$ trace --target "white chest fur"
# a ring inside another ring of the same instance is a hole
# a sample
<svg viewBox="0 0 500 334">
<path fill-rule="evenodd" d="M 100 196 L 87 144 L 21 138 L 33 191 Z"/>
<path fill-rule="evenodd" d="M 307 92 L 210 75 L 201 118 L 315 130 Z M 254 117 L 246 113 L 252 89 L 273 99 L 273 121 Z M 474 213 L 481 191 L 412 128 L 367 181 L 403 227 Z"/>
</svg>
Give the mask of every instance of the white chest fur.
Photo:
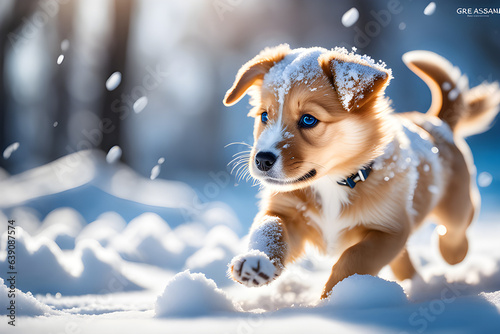
<svg viewBox="0 0 500 334">
<path fill-rule="evenodd" d="M 315 223 L 320 230 L 327 245 L 327 249 L 329 253 L 335 253 L 339 251 L 338 245 L 339 246 L 338 240 L 342 231 L 349 227 L 353 226 L 354 222 L 341 218 L 341 214 L 342 206 L 349 203 L 348 194 L 349 188 L 338 184 L 331 176 L 325 176 L 314 182 L 311 187 L 315 191 L 316 199 L 322 208 L 320 216 L 313 216 L 309 217 L 313 223 Z"/>
</svg>

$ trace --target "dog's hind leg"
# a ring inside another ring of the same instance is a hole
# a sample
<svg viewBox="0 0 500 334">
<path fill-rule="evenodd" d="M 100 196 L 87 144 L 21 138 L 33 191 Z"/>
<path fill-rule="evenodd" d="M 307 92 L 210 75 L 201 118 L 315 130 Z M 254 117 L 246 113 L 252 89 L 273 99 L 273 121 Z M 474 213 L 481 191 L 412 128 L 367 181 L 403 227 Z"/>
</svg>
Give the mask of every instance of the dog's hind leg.
<svg viewBox="0 0 500 334">
<path fill-rule="evenodd" d="M 402 281 L 406 279 L 412 278 L 417 273 L 412 263 L 406 248 L 404 248 L 394 259 L 390 264 L 391 269 L 393 272 L 397 280 Z"/>
<path fill-rule="evenodd" d="M 465 257 L 468 251 L 468 242 L 466 234 L 467 228 L 473 220 L 474 214 L 474 207 L 471 201 L 464 198 L 452 199 L 455 197 L 463 197 L 465 195 L 451 194 L 435 209 L 434 214 L 438 220 L 447 230 L 443 229 L 439 236 L 439 248 L 444 260 L 450 264 L 456 264 L 462 261 Z M 453 202 L 458 203 L 453 206 Z"/>
<path fill-rule="evenodd" d="M 466 230 L 473 220 L 476 212 L 479 208 L 479 197 L 474 179 L 474 173 L 470 174 L 465 161 L 460 155 L 460 158 L 456 160 L 452 168 L 452 178 L 449 180 L 448 185 L 441 199 L 431 214 L 447 229 L 442 229 L 439 234 L 439 248 L 444 260 L 450 264 L 456 264 L 462 261 L 466 256 L 468 249 L 468 243 L 466 234 Z"/>
</svg>

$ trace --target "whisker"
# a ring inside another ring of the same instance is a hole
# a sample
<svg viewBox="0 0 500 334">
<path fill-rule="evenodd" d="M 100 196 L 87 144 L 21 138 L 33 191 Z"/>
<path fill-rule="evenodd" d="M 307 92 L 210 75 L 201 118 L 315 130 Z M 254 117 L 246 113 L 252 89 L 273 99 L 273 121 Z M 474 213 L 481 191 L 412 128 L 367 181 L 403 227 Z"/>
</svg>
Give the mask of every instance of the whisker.
<svg viewBox="0 0 500 334">
<path fill-rule="evenodd" d="M 248 159 L 251 158 L 247 155 L 241 155 L 239 156 L 235 157 L 230 161 L 233 162 L 231 161 L 236 161 L 244 159 Z"/>
<path fill-rule="evenodd" d="M 255 179 L 254 180 L 254 184 L 253 182 L 252 187 L 258 186 L 260 188 L 258 189 L 259 191 L 263 189 L 263 185 L 262 184 L 259 180 Z"/>
<path fill-rule="evenodd" d="M 238 178 L 237 178 L 240 183 L 241 179 L 242 181 L 245 174 L 246 175 L 247 170 L 246 168 L 242 170 L 239 174 Z"/>
<path fill-rule="evenodd" d="M 236 178 L 240 172 L 241 171 L 245 171 L 245 168 L 247 168 L 247 166 L 248 165 L 245 164 L 241 165 L 238 169 L 236 173 Z"/>
<path fill-rule="evenodd" d="M 240 176 L 240 181 L 243 180 L 245 180 L 246 183 L 248 178 L 249 173 L 248 170 L 245 170 Z"/>
<path fill-rule="evenodd" d="M 233 157 L 237 156 L 246 155 L 250 155 L 251 150 L 247 150 L 239 152 L 238 152 L 232 155 Z"/>
<path fill-rule="evenodd" d="M 239 177 L 239 176 L 244 168 L 245 165 L 241 165 L 236 171 L 235 174 L 235 178 L 238 182 L 240 180 Z"/>
<path fill-rule="evenodd" d="M 241 158 L 239 157 L 235 157 L 237 158 L 233 158 L 230 162 L 228 162 L 227 166 L 228 166 L 234 163 L 239 163 L 237 162 L 241 161 Z"/>
<path fill-rule="evenodd" d="M 234 163 L 233 167 L 231 169 L 230 173 L 232 174 L 236 168 L 238 168 L 241 164 L 245 163 L 243 161 L 239 161 L 235 163 Z"/>
<path fill-rule="evenodd" d="M 231 174 L 233 173 L 236 168 L 241 168 L 241 166 L 244 166 L 248 164 L 248 161 L 242 160 L 234 164 L 233 168 L 231 170 Z"/>
<path fill-rule="evenodd" d="M 232 167 L 230 172 L 234 177 L 236 182 L 239 183 L 243 180 L 248 181 L 252 178 L 252 176 L 249 170 L 250 160 L 251 153 L 253 149 L 253 146 L 249 144 L 242 141 L 237 142 L 233 142 L 228 144 L 224 146 L 226 148 L 233 145 L 243 145 L 247 149 L 237 152 L 232 155 L 232 160 L 226 165 Z M 253 182 L 255 183 L 255 178 Z"/>
<path fill-rule="evenodd" d="M 232 168 L 230 172 L 231 176 L 233 174 L 235 169 L 238 168 L 239 164 L 240 166 L 240 163 L 236 163 L 238 164 L 235 164 Z"/>
<path fill-rule="evenodd" d="M 233 145 L 243 145 L 248 147 L 252 147 L 253 146 L 249 144 L 244 142 L 234 142 L 230 143 L 224 146 L 224 148 L 226 148 Z"/>
<path fill-rule="evenodd" d="M 240 175 L 238 179 L 239 181 L 243 180 L 244 176 L 246 175 L 248 171 L 245 169 Z"/>
<path fill-rule="evenodd" d="M 228 166 L 233 163 L 239 163 L 241 161 L 249 161 L 249 157 L 241 156 L 240 157 L 236 157 L 234 158 L 227 164 Z"/>
</svg>

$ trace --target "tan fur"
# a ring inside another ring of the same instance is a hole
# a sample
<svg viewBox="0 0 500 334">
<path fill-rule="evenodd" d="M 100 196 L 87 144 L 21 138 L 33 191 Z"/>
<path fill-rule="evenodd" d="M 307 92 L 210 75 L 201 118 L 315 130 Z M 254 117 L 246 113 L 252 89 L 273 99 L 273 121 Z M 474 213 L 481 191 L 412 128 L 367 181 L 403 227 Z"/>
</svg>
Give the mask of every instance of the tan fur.
<svg viewBox="0 0 500 334">
<path fill-rule="evenodd" d="M 258 55 L 244 65 L 238 72 L 234 85 L 228 91 L 224 99 L 224 104 L 228 106 L 232 105 L 238 102 L 247 90 L 249 88 L 253 85 L 258 85 L 265 73 L 267 73 L 273 65 L 283 59 L 286 54 L 290 51 L 288 45 L 281 45 L 274 48 L 268 48 L 264 50 Z"/>
<path fill-rule="evenodd" d="M 428 129 L 428 124 L 439 124 L 441 118 L 451 128 L 464 128 L 474 119 L 485 117 L 490 120 L 498 110 L 498 86 L 488 85 L 468 91 L 464 86 L 454 100 L 440 88 L 444 82 L 449 82 L 453 89 L 463 84 L 455 73 L 449 73 L 453 67 L 439 56 L 425 52 L 404 55 L 406 64 L 430 85 L 434 102 L 427 114 L 415 113 L 393 114 L 383 93 L 390 79 L 390 71 L 377 67 L 374 84 L 356 92 L 355 101 L 347 106 L 341 103 L 340 90 L 336 85 L 335 62 L 351 62 L 366 66 L 373 66 L 349 54 L 335 51 L 324 52 L 318 59 L 318 65 L 324 73 L 312 82 L 293 82 L 281 107 L 276 94 L 276 88 L 263 85 L 264 76 L 270 68 L 284 59 L 291 51 L 286 45 L 272 49 L 267 49 L 241 68 L 233 86 L 226 95 L 225 104 L 234 104 L 251 87 L 253 107 L 249 115 L 255 118 L 254 136 L 256 144 L 268 125 L 261 122 L 260 115 L 266 111 L 271 122 L 281 117 L 283 129 L 289 134 L 274 145 L 280 153 L 283 183 L 272 183 L 255 166 L 256 146 L 251 150 L 249 172 L 263 183 L 264 187 L 260 212 L 255 219 L 250 235 L 269 222 L 268 217 L 275 217 L 276 233 L 265 242 L 266 246 L 273 245 L 267 255 L 276 266 L 285 266 L 302 255 L 306 244 L 312 244 L 325 254 L 333 250 L 340 255 L 325 286 L 322 298 L 327 297 L 333 286 L 343 279 L 355 273 L 376 275 L 383 266 L 389 264 L 398 280 L 410 278 L 416 273 L 405 247 L 408 236 L 431 215 L 447 228 L 447 233 L 440 237 L 440 250 L 447 263 L 454 264 L 462 261 L 468 250 L 466 231 L 479 206 L 472 160 L 464 141 L 455 134 L 455 142 L 449 142 L 436 128 Z M 397 172 L 387 181 L 388 167 L 406 154 L 401 145 L 395 145 L 403 134 L 401 124 L 411 124 L 422 137 L 439 150 L 439 166 L 422 154 L 418 166 Z M 337 181 L 354 173 L 374 160 L 384 167 L 374 168 L 368 179 L 351 189 L 337 185 Z M 320 120 L 316 127 L 304 129 L 297 126 L 298 121 L 305 112 Z M 313 169 L 317 174 L 303 181 L 296 181 Z M 391 155 L 385 155 L 391 145 L 395 146 Z M 485 91 L 493 93 L 494 98 L 487 98 Z"/>
<path fill-rule="evenodd" d="M 492 83 L 484 83 L 471 89 L 465 94 L 464 98 L 467 108 L 466 115 L 458 122 L 456 131 L 460 136 L 464 137 L 480 133 L 488 129 L 497 114 L 497 108 L 500 103 L 500 91 L 498 82 Z"/>
</svg>

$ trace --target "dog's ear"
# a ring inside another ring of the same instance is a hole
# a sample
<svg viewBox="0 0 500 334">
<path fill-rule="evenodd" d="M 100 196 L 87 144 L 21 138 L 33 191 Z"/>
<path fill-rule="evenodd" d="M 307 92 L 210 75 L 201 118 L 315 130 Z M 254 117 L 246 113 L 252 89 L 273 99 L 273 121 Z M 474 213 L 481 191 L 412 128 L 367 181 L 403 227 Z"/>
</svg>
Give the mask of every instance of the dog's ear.
<svg viewBox="0 0 500 334">
<path fill-rule="evenodd" d="M 242 66 L 238 72 L 232 87 L 227 92 L 223 102 L 226 106 L 230 106 L 236 103 L 243 97 L 245 93 L 252 85 L 261 83 L 265 74 L 278 62 L 282 60 L 290 51 L 288 44 L 283 44 L 276 47 L 270 48 L 266 48 L 255 57 Z"/>
<path fill-rule="evenodd" d="M 358 56 L 351 56 L 346 54 L 335 52 L 330 53 L 332 54 L 327 54 L 319 59 L 320 65 L 325 73 L 330 79 L 338 95 L 340 101 L 345 110 L 349 112 L 360 108 L 367 102 L 384 91 L 389 82 L 392 77 L 391 70 L 385 68 L 381 65 L 372 63 Z"/>
</svg>

